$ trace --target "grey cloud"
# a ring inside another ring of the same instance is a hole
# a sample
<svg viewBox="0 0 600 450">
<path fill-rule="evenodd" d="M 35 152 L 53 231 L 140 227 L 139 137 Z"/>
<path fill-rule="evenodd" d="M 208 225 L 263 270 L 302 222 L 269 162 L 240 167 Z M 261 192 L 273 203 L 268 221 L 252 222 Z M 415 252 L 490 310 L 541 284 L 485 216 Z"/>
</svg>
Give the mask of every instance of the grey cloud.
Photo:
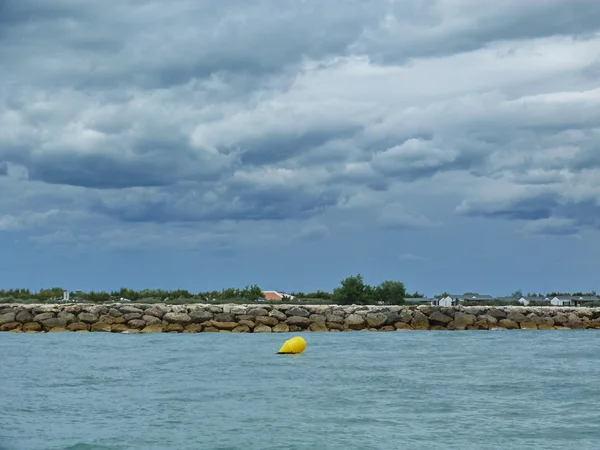
<svg viewBox="0 0 600 450">
<path fill-rule="evenodd" d="M 370 54 L 373 60 L 385 64 L 405 63 L 411 58 L 427 56 L 440 56 L 475 50 L 497 41 L 532 39 L 551 36 L 562 35 L 587 37 L 600 29 L 600 4 L 587 0 L 575 0 L 567 2 L 560 0 L 552 0 L 524 3 L 518 0 L 512 0 L 497 4 L 491 9 L 487 3 L 477 1 L 455 2 L 430 1 L 417 3 L 399 1 L 391 2 L 387 17 L 377 27 L 368 27 L 361 39 L 352 46 L 354 50 Z"/>
<path fill-rule="evenodd" d="M 543 219 L 527 223 L 522 229 L 522 231 L 529 234 L 538 235 L 561 236 L 571 236 L 579 234 L 579 227 L 573 220 L 558 218 L 550 218 L 548 219 Z"/>
<path fill-rule="evenodd" d="M 372 160 L 372 165 L 375 170 L 385 175 L 410 180 L 430 176 L 439 170 L 452 165 L 456 160 L 458 156 L 458 152 L 450 148 L 441 148 L 433 142 L 416 139 L 411 139 L 399 145 L 390 148 L 382 152 L 374 153 Z"/>
<path fill-rule="evenodd" d="M 421 229 L 436 226 L 428 218 L 421 214 L 414 214 L 408 213 L 401 205 L 387 205 L 377 219 L 377 223 L 382 229 L 393 230 Z"/>
<path fill-rule="evenodd" d="M 496 201 L 492 198 L 485 197 L 479 200 L 469 201 L 465 201 L 456 209 L 459 213 L 469 216 L 481 216 L 491 218 L 503 218 L 511 220 L 532 220 L 547 219 L 551 217 L 554 211 L 560 204 L 558 196 L 554 193 L 537 190 L 535 191 L 525 192 L 524 194 L 508 198 L 503 201 Z"/>
<path fill-rule="evenodd" d="M 423 196 L 434 200 L 441 191 L 450 190 L 460 204 L 457 213 L 503 220 L 546 221 L 565 218 L 577 226 L 597 227 L 597 180 L 576 181 L 600 164 L 600 104 L 596 81 L 588 76 L 597 66 L 598 40 L 588 32 L 598 29 L 600 6 L 590 1 L 527 3 L 510 0 L 492 8 L 481 2 L 292 1 L 164 2 L 135 0 L 115 10 L 96 0 L 82 6 L 66 0 L 1 2 L 0 19 L 0 59 L 12 62 L 0 70 L 0 175 L 8 175 L 8 165 L 28 170 L 29 184 L 13 184 L 13 199 L 0 199 L 0 206 L 18 218 L 20 198 L 30 206 L 42 199 L 93 212 L 132 225 L 239 220 L 246 221 L 304 219 L 353 204 L 365 208 L 397 201 L 405 186 L 422 184 Z M 417 228 L 433 225 L 418 209 L 411 214 L 387 210 L 377 220 L 380 227 L 392 229 Z M 491 179 L 502 183 L 503 195 L 484 189 Z M 568 34 L 572 39 L 526 39 Z M 451 171 L 443 186 L 434 179 Z"/>
</svg>

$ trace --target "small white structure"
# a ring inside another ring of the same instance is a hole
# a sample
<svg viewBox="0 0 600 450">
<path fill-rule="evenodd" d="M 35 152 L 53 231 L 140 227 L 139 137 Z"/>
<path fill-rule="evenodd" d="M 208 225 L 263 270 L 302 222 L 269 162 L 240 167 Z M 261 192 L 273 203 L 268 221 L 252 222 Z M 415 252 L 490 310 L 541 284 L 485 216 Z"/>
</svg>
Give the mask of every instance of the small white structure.
<svg viewBox="0 0 600 450">
<path fill-rule="evenodd" d="M 600 299 L 596 296 L 555 296 L 550 299 L 550 303 L 555 306 L 584 306 L 587 304 L 600 301 Z"/>
<path fill-rule="evenodd" d="M 550 298 L 546 297 L 532 296 L 521 296 L 517 301 L 524 306 L 528 306 L 531 302 L 550 303 L 552 303 L 551 302 Z"/>
<path fill-rule="evenodd" d="M 70 298 L 70 294 L 68 290 L 63 290 L 63 296 L 62 300 L 65 302 L 69 302 Z"/>
<path fill-rule="evenodd" d="M 490 301 L 494 300 L 494 297 L 487 295 L 448 295 L 448 296 L 433 300 L 431 304 L 434 306 L 442 306 L 446 307 L 453 306 L 457 306 L 462 304 L 466 301 Z"/>
</svg>

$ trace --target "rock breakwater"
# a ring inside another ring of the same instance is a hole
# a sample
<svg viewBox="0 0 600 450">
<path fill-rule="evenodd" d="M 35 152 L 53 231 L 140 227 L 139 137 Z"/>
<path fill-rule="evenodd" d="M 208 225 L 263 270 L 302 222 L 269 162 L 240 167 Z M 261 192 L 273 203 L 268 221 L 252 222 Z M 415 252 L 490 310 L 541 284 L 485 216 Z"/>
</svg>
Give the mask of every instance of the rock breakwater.
<svg viewBox="0 0 600 450">
<path fill-rule="evenodd" d="M 475 306 L 471 307 L 397 306 L 347 306 L 329 305 L 309 306 L 275 305 L 199 305 L 129 304 L 0 304 L 0 331 L 15 332 L 124 332 L 135 333 L 168 332 L 178 333 L 219 332 L 257 333 L 313 331 L 335 332 L 346 331 L 466 330 L 513 330 L 600 329 L 600 308 L 536 307 L 497 307 Z"/>
</svg>

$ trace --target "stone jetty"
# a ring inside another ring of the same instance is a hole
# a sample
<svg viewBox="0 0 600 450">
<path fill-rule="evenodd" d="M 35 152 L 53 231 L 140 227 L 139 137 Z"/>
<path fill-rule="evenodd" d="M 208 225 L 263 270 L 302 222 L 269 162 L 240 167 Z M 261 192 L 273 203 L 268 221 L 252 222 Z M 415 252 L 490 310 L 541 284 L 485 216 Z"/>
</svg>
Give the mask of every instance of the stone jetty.
<svg viewBox="0 0 600 450">
<path fill-rule="evenodd" d="M 194 304 L 189 305 L 143 304 L 79 304 L 0 304 L 0 331 L 13 332 L 117 332 L 140 333 L 161 332 L 186 333 L 209 332 L 231 332 L 246 333 L 318 331 L 328 332 L 351 331 L 466 330 L 537 330 L 600 329 L 600 308 L 538 307 L 500 307 L 474 306 L 470 307 L 394 306 L 321 305 L 317 306 L 273 305 L 237 305 L 233 304 L 215 305 Z"/>
</svg>

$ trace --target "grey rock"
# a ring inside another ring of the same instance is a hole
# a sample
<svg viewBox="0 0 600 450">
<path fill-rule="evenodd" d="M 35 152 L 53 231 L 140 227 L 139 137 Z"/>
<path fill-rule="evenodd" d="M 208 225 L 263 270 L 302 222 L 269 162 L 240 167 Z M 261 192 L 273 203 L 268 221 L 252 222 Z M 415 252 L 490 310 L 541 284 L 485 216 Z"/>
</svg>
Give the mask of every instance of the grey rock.
<svg viewBox="0 0 600 450">
<path fill-rule="evenodd" d="M 411 311 L 407 310 L 403 310 L 400 314 L 400 320 L 398 321 L 405 323 L 411 323 L 411 322 L 413 318 L 413 314 Z"/>
<path fill-rule="evenodd" d="M 147 314 L 143 315 L 141 319 L 145 321 L 148 325 L 154 324 L 158 324 L 162 323 L 161 319 L 155 316 L 151 315 L 145 315 Z"/>
<path fill-rule="evenodd" d="M 566 323 L 568 320 L 567 316 L 565 314 L 559 313 L 553 317 L 553 322 L 558 325 L 560 325 Z"/>
<path fill-rule="evenodd" d="M 430 314 L 429 319 L 431 323 L 435 325 L 439 325 L 440 324 L 445 325 L 452 321 L 453 319 L 439 311 L 435 311 Z"/>
<path fill-rule="evenodd" d="M 486 314 L 499 320 L 507 318 L 507 314 L 503 311 L 496 308 L 495 308 L 488 310 Z"/>
<path fill-rule="evenodd" d="M 241 315 L 246 314 L 247 310 L 247 308 L 242 306 L 232 306 L 229 312 L 234 315 Z"/>
<path fill-rule="evenodd" d="M 135 319 L 128 322 L 127 325 L 130 328 L 137 329 L 141 329 L 145 328 L 147 324 L 146 323 L 144 320 L 139 319 Z"/>
<path fill-rule="evenodd" d="M 457 313 L 454 318 L 453 324 L 455 329 L 460 330 L 466 330 L 467 326 L 475 324 L 476 320 L 477 320 L 475 315 L 462 313 Z"/>
<path fill-rule="evenodd" d="M 68 324 L 68 323 L 66 318 L 49 318 L 51 319 L 46 319 L 41 322 L 44 327 L 44 328 L 49 329 L 56 327 L 62 328 L 66 328 Z"/>
<path fill-rule="evenodd" d="M 310 325 L 310 321 L 308 317 L 296 316 L 291 316 L 286 319 L 286 324 L 291 325 L 297 326 L 301 328 L 306 328 Z"/>
<path fill-rule="evenodd" d="M 59 318 L 63 318 L 67 320 L 67 324 L 69 324 L 77 321 L 77 317 L 75 316 L 76 315 L 68 312 L 62 311 L 57 314 L 58 319 Z"/>
<path fill-rule="evenodd" d="M 271 310 L 273 311 L 270 311 L 269 315 L 275 318 L 280 321 L 285 321 L 287 318 L 286 314 L 280 311 L 276 310 Z"/>
<path fill-rule="evenodd" d="M 388 318 L 386 314 L 379 312 L 375 313 L 367 314 L 366 317 L 367 326 L 371 328 L 377 328 L 384 325 L 386 323 L 387 319 Z"/>
<path fill-rule="evenodd" d="M 197 310 L 189 313 L 189 316 L 194 323 L 201 323 L 206 322 L 212 320 L 213 316 L 213 314 L 208 311 L 204 310 Z"/>
<path fill-rule="evenodd" d="M 85 323 L 89 324 L 94 323 L 98 320 L 98 316 L 95 314 L 87 312 L 83 312 L 78 315 L 79 321 Z"/>
<path fill-rule="evenodd" d="M 186 324 L 191 323 L 192 319 L 191 319 L 190 315 L 189 315 L 185 313 L 166 313 L 163 318 L 165 320 L 170 323 Z"/>
<path fill-rule="evenodd" d="M 120 307 L 120 311 L 124 314 L 136 313 L 141 314 L 145 312 L 143 310 L 139 308 L 134 306 L 127 305 L 125 306 Z"/>
<path fill-rule="evenodd" d="M 25 310 L 21 310 L 23 311 L 19 311 L 16 315 L 16 321 L 18 322 L 25 323 L 32 322 L 33 320 L 33 316 L 30 311 Z"/>
<path fill-rule="evenodd" d="M 264 308 L 250 308 L 252 309 L 248 310 L 247 314 L 254 317 L 262 316 L 266 316 L 270 313 Z"/>
<path fill-rule="evenodd" d="M 507 315 L 507 319 L 515 322 L 519 323 L 527 321 L 527 319 L 523 313 L 516 311 L 512 311 Z"/>
<path fill-rule="evenodd" d="M 16 317 L 16 313 L 14 312 L 9 312 L 1 315 L 0 316 L 0 325 L 3 325 L 8 323 L 15 322 Z"/>
<path fill-rule="evenodd" d="M 218 322 L 234 322 L 234 319 L 232 315 L 231 314 L 223 313 L 218 313 L 214 315 L 214 320 Z"/>
<path fill-rule="evenodd" d="M 429 322 L 429 318 L 424 314 L 420 311 L 418 310 L 414 312 L 413 317 L 410 323 L 411 326 L 416 330 L 424 330 L 429 329 L 430 324 Z"/>
<path fill-rule="evenodd" d="M 127 313 L 123 315 L 123 319 L 126 321 L 141 319 L 143 314 L 139 313 L 131 312 L 133 313 Z"/>
<path fill-rule="evenodd" d="M 356 314 L 352 314 L 348 315 L 345 319 L 344 323 L 351 329 L 360 329 L 364 328 L 365 324 L 365 319 L 360 315 Z"/>
<path fill-rule="evenodd" d="M 289 316 L 293 316 L 304 317 L 308 318 L 311 314 L 305 309 L 300 307 L 294 306 L 292 307 L 286 311 L 286 315 Z"/>
<path fill-rule="evenodd" d="M 109 315 L 112 317 L 122 317 L 123 315 L 123 313 L 117 309 L 115 308 L 110 308 L 108 312 L 108 316 Z"/>
<path fill-rule="evenodd" d="M 337 323 L 341 324 L 344 323 L 344 317 L 340 314 L 335 314 L 331 313 L 333 314 L 328 314 L 326 315 L 326 319 L 327 323 Z"/>
<path fill-rule="evenodd" d="M 309 317 L 309 321 L 310 319 L 311 323 L 320 323 L 325 324 L 326 322 L 326 316 L 318 314 L 312 314 Z"/>
<path fill-rule="evenodd" d="M 144 315 L 148 315 L 156 317 L 160 319 L 162 319 L 166 312 L 166 311 L 161 308 L 157 306 L 153 306 L 149 308 L 148 308 L 144 311 Z"/>
<path fill-rule="evenodd" d="M 41 313 L 34 316 L 33 321 L 37 322 L 41 322 L 49 319 L 54 318 L 55 314 L 51 312 L 44 312 L 46 313 Z"/>
</svg>

